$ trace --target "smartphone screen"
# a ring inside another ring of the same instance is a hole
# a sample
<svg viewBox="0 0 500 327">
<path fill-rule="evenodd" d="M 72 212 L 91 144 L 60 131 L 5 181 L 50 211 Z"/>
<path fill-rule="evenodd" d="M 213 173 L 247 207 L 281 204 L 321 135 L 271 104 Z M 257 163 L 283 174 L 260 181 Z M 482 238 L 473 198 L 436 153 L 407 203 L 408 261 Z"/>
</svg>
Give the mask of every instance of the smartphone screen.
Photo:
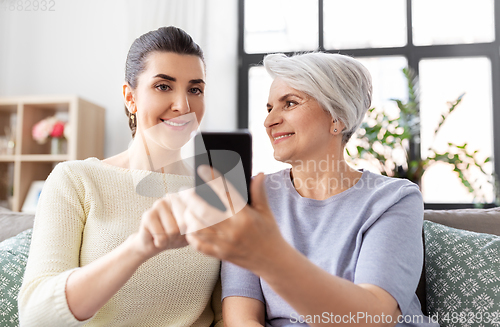
<svg viewBox="0 0 500 327">
<path fill-rule="evenodd" d="M 196 193 L 211 205 L 223 211 L 227 209 L 216 194 L 197 174 L 197 170 L 200 165 L 205 164 L 213 167 L 221 173 L 221 177 L 225 185 L 229 181 L 240 194 L 250 204 L 251 202 L 249 189 L 251 177 L 252 163 L 252 140 L 251 135 L 246 129 L 234 132 L 202 132 L 197 134 L 195 138 L 195 177 Z"/>
</svg>

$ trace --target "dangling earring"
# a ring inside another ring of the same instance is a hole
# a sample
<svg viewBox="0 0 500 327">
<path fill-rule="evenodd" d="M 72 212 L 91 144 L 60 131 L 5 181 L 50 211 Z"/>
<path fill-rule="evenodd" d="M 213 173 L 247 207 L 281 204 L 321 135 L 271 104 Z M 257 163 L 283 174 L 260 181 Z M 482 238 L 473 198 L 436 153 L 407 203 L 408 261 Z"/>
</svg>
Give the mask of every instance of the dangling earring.
<svg viewBox="0 0 500 327">
<path fill-rule="evenodd" d="M 135 122 L 135 112 L 130 112 L 130 118 L 132 122 L 133 125 Z M 135 108 L 135 104 L 130 104 L 130 108 L 127 109 L 131 110 L 134 110 Z"/>
</svg>

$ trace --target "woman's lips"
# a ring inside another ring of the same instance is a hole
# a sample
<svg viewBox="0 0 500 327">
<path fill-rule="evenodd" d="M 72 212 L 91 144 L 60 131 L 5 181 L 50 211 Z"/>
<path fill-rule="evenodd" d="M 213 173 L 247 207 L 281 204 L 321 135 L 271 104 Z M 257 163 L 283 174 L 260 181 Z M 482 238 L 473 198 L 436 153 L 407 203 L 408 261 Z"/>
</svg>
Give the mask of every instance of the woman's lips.
<svg viewBox="0 0 500 327">
<path fill-rule="evenodd" d="M 277 144 L 284 141 L 285 140 L 293 136 L 296 133 L 278 133 L 273 135 L 273 144 Z"/>
<path fill-rule="evenodd" d="M 182 130 L 186 128 L 190 123 L 192 121 L 188 121 L 176 119 L 160 119 L 163 123 L 171 129 L 176 130 Z"/>
</svg>

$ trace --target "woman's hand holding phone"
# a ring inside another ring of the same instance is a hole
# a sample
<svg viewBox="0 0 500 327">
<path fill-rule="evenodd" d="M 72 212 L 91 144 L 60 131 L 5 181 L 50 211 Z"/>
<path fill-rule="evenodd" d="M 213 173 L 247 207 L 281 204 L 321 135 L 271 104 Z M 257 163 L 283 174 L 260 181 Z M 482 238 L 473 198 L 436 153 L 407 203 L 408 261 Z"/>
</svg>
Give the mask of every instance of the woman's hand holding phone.
<svg viewBox="0 0 500 327">
<path fill-rule="evenodd" d="M 221 211 L 210 205 L 191 189 L 171 196 L 173 212 L 177 215 L 175 208 L 183 207 L 184 211 L 182 219 L 187 227 L 186 239 L 195 249 L 206 254 L 228 261 L 255 272 L 260 270 L 272 256 L 271 252 L 278 252 L 282 245 L 288 246 L 280 232 L 268 203 L 264 183 L 265 177 L 262 173 L 253 178 L 250 188 L 253 203 L 249 205 L 226 179 L 227 192 L 223 183 L 213 183 L 209 184 L 226 207 L 226 211 Z M 220 173 L 206 165 L 198 167 L 198 174 L 207 183 L 220 177 Z M 240 210 L 234 213 L 234 208 L 243 208 Z"/>
</svg>

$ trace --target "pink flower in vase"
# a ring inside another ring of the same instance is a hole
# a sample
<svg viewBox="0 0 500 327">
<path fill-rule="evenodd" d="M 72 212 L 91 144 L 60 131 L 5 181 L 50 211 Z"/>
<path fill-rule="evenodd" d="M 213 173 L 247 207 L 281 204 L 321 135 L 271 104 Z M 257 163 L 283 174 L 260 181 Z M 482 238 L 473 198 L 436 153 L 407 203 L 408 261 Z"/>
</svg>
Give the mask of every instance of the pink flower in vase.
<svg viewBox="0 0 500 327">
<path fill-rule="evenodd" d="M 60 121 L 57 121 L 54 125 L 51 133 L 50 136 L 55 138 L 59 138 L 63 137 L 64 133 L 64 123 Z"/>
<path fill-rule="evenodd" d="M 40 144 L 44 144 L 53 131 L 54 126 L 57 121 L 58 120 L 54 117 L 50 117 L 42 120 L 33 126 L 32 133 L 33 138 L 36 142 Z"/>
</svg>

